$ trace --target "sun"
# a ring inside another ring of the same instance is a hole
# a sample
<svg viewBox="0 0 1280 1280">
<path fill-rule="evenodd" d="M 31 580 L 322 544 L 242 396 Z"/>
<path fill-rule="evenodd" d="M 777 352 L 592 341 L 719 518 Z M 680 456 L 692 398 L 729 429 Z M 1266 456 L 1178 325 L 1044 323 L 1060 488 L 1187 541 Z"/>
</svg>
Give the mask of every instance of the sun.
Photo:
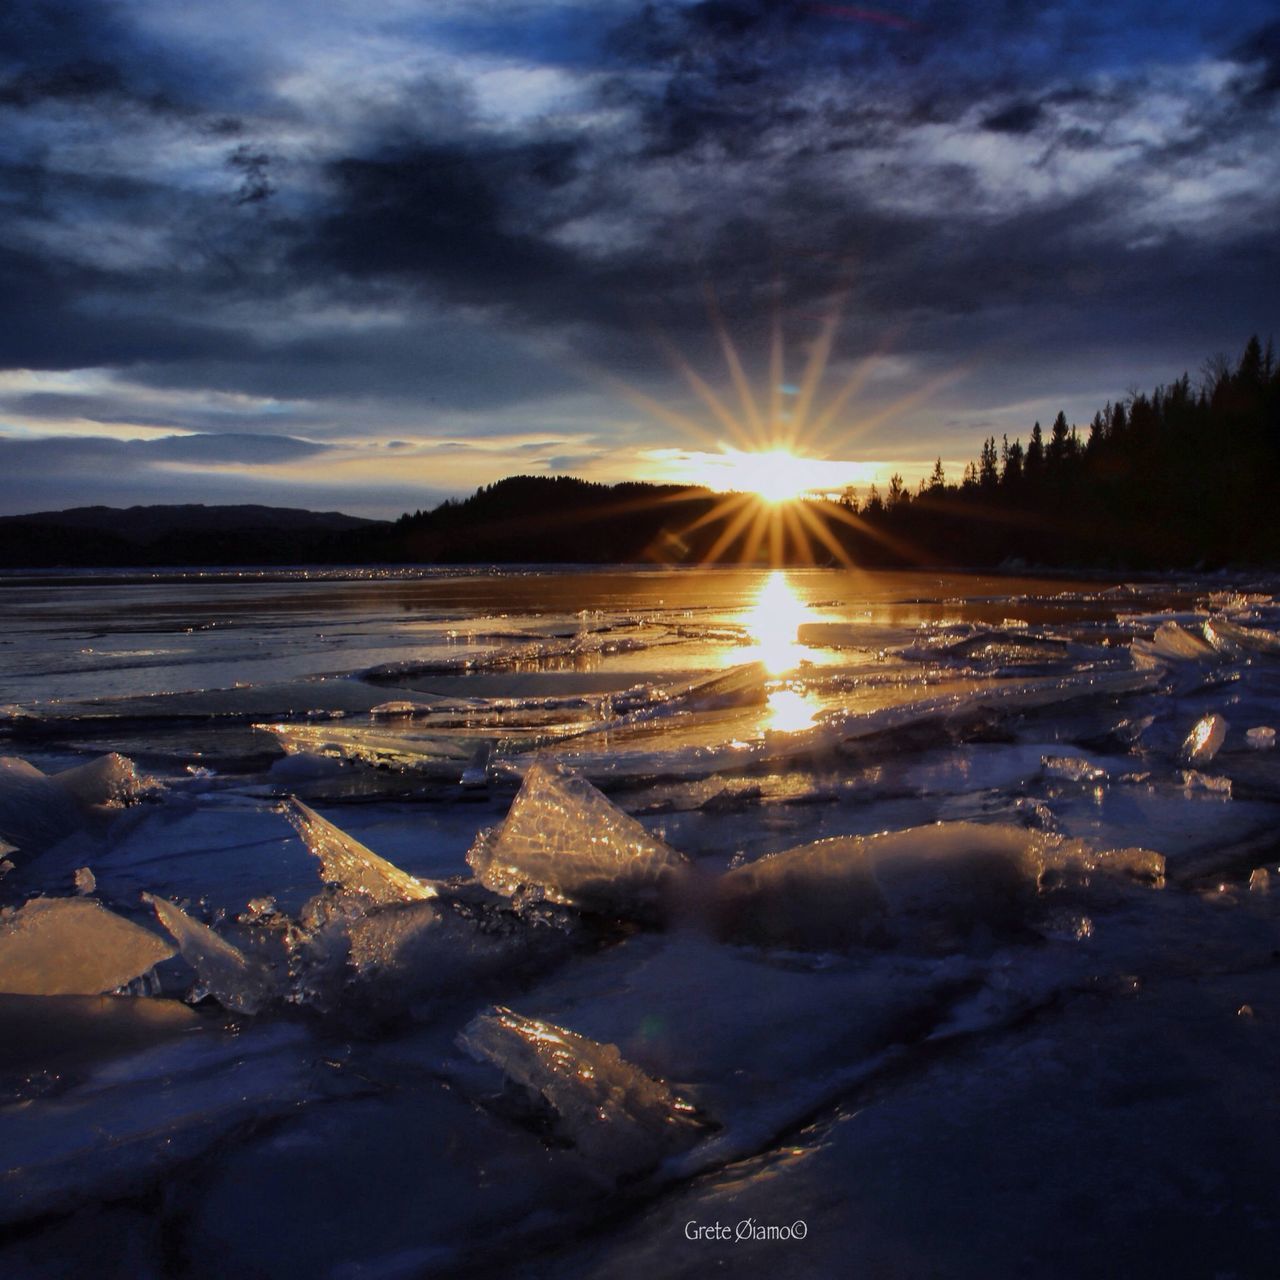
<svg viewBox="0 0 1280 1280">
<path fill-rule="evenodd" d="M 781 447 L 771 449 L 755 452 L 726 449 L 725 481 L 731 489 L 754 494 L 771 505 L 799 500 L 813 485 L 813 460 L 800 457 Z"/>
<path fill-rule="evenodd" d="M 744 450 L 721 444 L 718 452 L 705 454 L 700 458 L 695 481 L 720 492 L 733 492 L 752 495 L 770 506 L 794 502 L 824 487 L 829 478 L 822 460 L 796 454 L 787 448 L 780 446 L 757 450 Z"/>
</svg>

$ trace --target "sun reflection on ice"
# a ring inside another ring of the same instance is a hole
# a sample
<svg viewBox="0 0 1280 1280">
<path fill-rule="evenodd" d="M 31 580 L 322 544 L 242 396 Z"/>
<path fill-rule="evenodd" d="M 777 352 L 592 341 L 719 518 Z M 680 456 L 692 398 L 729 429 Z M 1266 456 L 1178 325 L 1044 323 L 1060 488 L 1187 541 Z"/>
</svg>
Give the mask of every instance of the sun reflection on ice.
<svg viewBox="0 0 1280 1280">
<path fill-rule="evenodd" d="M 773 570 L 765 581 L 753 606 L 741 620 L 755 643 L 748 653 L 737 658 L 762 662 L 770 675 L 777 676 L 794 669 L 804 655 L 797 641 L 798 628 L 808 615 L 805 608 L 782 570 Z"/>
<path fill-rule="evenodd" d="M 796 640 L 800 626 L 809 616 L 808 610 L 789 581 L 785 571 L 775 569 L 765 580 L 754 604 L 742 620 L 754 643 L 747 652 L 736 655 L 736 660 L 761 661 L 770 676 L 780 676 L 795 670 L 804 658 L 804 648 Z M 768 694 L 766 728 L 771 731 L 791 732 L 807 728 L 813 724 L 818 704 L 811 698 L 790 688 L 777 688 Z"/>
<path fill-rule="evenodd" d="M 771 732 L 794 732 L 811 727 L 815 723 L 816 701 L 810 697 L 791 689 L 783 688 L 770 692 L 766 703 L 767 717 L 764 727 Z"/>
</svg>

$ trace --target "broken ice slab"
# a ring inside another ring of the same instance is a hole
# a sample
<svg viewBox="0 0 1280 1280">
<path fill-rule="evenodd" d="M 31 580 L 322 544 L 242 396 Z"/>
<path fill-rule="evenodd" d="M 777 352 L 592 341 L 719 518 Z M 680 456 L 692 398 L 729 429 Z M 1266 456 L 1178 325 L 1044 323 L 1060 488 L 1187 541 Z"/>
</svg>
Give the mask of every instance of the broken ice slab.
<svg viewBox="0 0 1280 1280">
<path fill-rule="evenodd" d="M 375 1019 L 432 1001 L 462 999 L 473 1003 L 478 986 L 509 975 L 518 981 L 563 959 L 580 938 L 568 913 L 555 914 L 545 907 L 531 917 L 504 904 L 464 905 L 439 900 L 393 905 L 354 919 L 336 919 L 312 936 L 299 954 L 305 966 L 299 991 L 303 1002 L 326 1007 L 338 1000 L 362 1017 Z M 346 958 L 340 971 L 334 962 Z"/>
<path fill-rule="evenodd" d="M 1132 642 L 1131 649 L 1135 656 L 1160 662 L 1193 662 L 1215 663 L 1221 661 L 1222 655 L 1207 641 L 1174 621 L 1165 621 L 1157 627 L 1150 641 L 1139 639 Z"/>
<path fill-rule="evenodd" d="M 1106 780 L 1107 774 L 1105 769 L 1084 758 L 1044 755 L 1041 759 L 1042 772 L 1048 777 L 1083 783 L 1092 783 Z"/>
<path fill-rule="evenodd" d="M 28 854 L 47 848 L 76 830 L 91 814 L 132 802 L 141 794 L 144 784 L 131 760 L 114 752 L 84 764 L 49 776 L 20 757 L 0 756 L 0 838 Z"/>
<path fill-rule="evenodd" d="M 1280 655 L 1280 634 L 1263 628 L 1245 627 L 1215 616 L 1204 623 L 1204 631 L 1207 638 L 1214 647 L 1232 655 L 1241 650 Z"/>
<path fill-rule="evenodd" d="M 476 1016 L 458 1036 L 458 1044 L 475 1059 L 495 1064 L 509 1080 L 540 1097 L 556 1116 L 558 1136 L 571 1142 L 595 1169 L 614 1178 L 633 1177 L 650 1171 L 665 1158 L 689 1149 L 705 1136 L 709 1127 L 695 1106 L 621 1057 L 617 1045 L 600 1043 L 563 1028 L 497 1007 L 492 1013 Z"/>
<path fill-rule="evenodd" d="M 308 849 L 320 861 L 322 878 L 327 883 L 338 885 L 342 892 L 360 897 L 379 905 L 428 899 L 437 895 L 436 887 L 401 870 L 372 851 L 297 799 L 290 797 L 284 808 L 285 815 Z"/>
<path fill-rule="evenodd" d="M 52 781 L 86 807 L 102 806 L 115 807 L 131 803 L 137 799 L 146 785 L 138 773 L 133 761 L 118 753 L 112 752 L 86 763 L 51 775 Z"/>
<path fill-rule="evenodd" d="M 611 697 L 613 711 L 636 718 L 675 710 L 692 711 L 708 711 L 745 706 L 759 706 L 765 702 L 768 673 L 764 663 L 757 661 L 737 665 L 726 671 L 670 685 L 641 686 Z"/>
<path fill-rule="evenodd" d="M 1180 753 L 1181 758 L 1188 763 L 1197 766 L 1209 763 L 1219 751 L 1225 739 L 1228 728 L 1228 721 L 1220 714 L 1214 713 L 1202 717 L 1196 724 L 1183 742 Z"/>
<path fill-rule="evenodd" d="M 770 731 L 768 718 L 757 713 L 725 713 L 713 722 L 676 719 L 653 726 L 635 725 L 621 731 L 610 728 L 568 739 L 543 753 L 602 785 L 619 786 L 656 780 L 695 779 L 730 770 L 841 751 L 890 748 L 897 734 L 910 743 L 917 731 L 936 726 L 940 742 L 969 725 L 1080 702 L 1121 697 L 1155 689 L 1164 678 L 1164 668 L 1154 669 L 1094 670 L 1067 675 L 1013 680 L 971 679 L 948 681 L 950 692 L 929 686 L 929 696 L 901 702 L 901 690 L 886 686 L 834 695 L 809 726 L 791 731 Z"/>
<path fill-rule="evenodd" d="M 835 949 L 917 934 L 984 928 L 1007 932 L 1028 923 L 1027 909 L 1042 889 L 1087 884 L 1093 872 L 1118 874 L 1157 884 L 1163 882 L 1164 858 L 1147 850 L 1093 852 L 1084 843 L 1013 826 L 952 822 L 873 835 L 829 838 L 763 858 L 727 873 L 717 884 L 716 925 L 723 936 L 753 943 L 811 949 Z"/>
<path fill-rule="evenodd" d="M 677 682 L 640 685 L 614 693 L 561 697 L 441 700 L 407 714 L 408 704 L 388 703 L 374 709 L 377 714 L 372 725 L 261 724 L 254 727 L 272 733 L 287 753 L 305 753 L 426 774 L 456 782 L 466 772 L 469 786 L 479 782 L 474 763 L 479 752 L 501 753 L 526 752 L 592 732 L 605 723 L 611 732 L 679 712 L 705 712 L 763 704 L 766 697 L 766 673 L 761 663 L 747 663 L 725 671 Z M 408 720 L 408 727 L 396 728 L 399 719 Z"/>
<path fill-rule="evenodd" d="M 265 966 L 250 958 L 207 926 L 195 921 L 174 904 L 159 896 L 143 894 L 144 900 L 152 905 L 160 921 L 177 942 L 182 955 L 196 972 L 201 984 L 225 1007 L 246 1014 L 255 1014 L 278 994 L 276 983 Z"/>
<path fill-rule="evenodd" d="M 0 994 L 0 1071 L 63 1070 L 145 1047 L 161 1038 L 186 1033 L 203 1025 L 200 1016 L 178 1000 L 107 995 L 52 995 Z"/>
<path fill-rule="evenodd" d="M 524 888 L 540 889 L 552 901 L 627 914 L 654 909 L 670 882 L 689 865 L 686 858 L 651 835 L 640 823 L 618 808 L 584 778 L 541 760 L 533 761 L 502 825 L 480 834 L 466 858 L 484 887 L 509 896 Z"/>
<path fill-rule="evenodd" d="M 1178 775 L 1184 790 L 1190 793 L 1203 793 L 1229 800 L 1232 796 L 1232 783 L 1229 777 L 1214 775 L 1207 775 L 1196 770 L 1184 770 Z"/>
<path fill-rule="evenodd" d="M 437 730 L 430 733 L 396 733 L 383 728 L 325 724 L 258 724 L 253 728 L 273 734 L 284 751 L 343 760 L 353 760 L 378 767 L 414 770 L 455 780 L 460 770 L 465 768 L 482 738 L 474 731 L 460 737 L 447 730 Z"/>
<path fill-rule="evenodd" d="M 173 948 L 153 933 L 107 910 L 94 900 L 79 898 L 35 898 L 16 911 L 0 912 L 0 992 L 36 995 L 94 995 L 119 988 L 174 954 Z"/>
<path fill-rule="evenodd" d="M 1273 727 L 1265 726 L 1257 726 L 1247 730 L 1245 736 L 1248 747 L 1258 751 L 1266 751 L 1274 749 L 1276 740 L 1276 732 Z"/>
</svg>

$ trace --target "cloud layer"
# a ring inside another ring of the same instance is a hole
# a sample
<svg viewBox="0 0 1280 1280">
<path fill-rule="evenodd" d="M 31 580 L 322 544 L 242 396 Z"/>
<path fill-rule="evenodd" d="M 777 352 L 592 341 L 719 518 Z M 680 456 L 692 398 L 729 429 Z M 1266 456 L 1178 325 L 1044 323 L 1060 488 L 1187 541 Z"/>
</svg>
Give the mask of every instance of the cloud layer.
<svg viewBox="0 0 1280 1280">
<path fill-rule="evenodd" d="M 842 316 L 815 404 L 861 368 L 859 390 L 815 447 L 835 457 L 906 463 L 968 457 L 989 430 L 1020 432 L 1061 405 L 1079 417 L 1132 384 L 1167 378 L 1275 323 L 1266 281 L 1279 275 L 1280 156 L 1273 144 L 1280 105 L 1280 25 L 1262 0 L 1224 6 L 917 0 L 882 9 L 821 3 L 549 1 L 533 5 L 388 3 L 371 16 L 348 0 L 178 7 L 155 0 L 12 0 L 0 17 L 0 433 L 8 436 L 0 509 L 31 509 L 36 484 L 70 502 L 244 493 L 256 485 L 307 502 L 322 488 L 350 510 L 391 512 L 415 498 L 565 462 L 602 478 L 624 479 L 657 450 L 708 448 L 728 433 L 678 371 L 683 360 L 725 396 L 730 380 L 715 317 L 731 333 L 748 379 L 767 401 L 775 326 L 787 344 L 783 380 L 799 388 L 805 359 L 834 310 Z M 424 458 L 449 453 L 453 468 L 396 469 L 392 439 Z"/>
</svg>

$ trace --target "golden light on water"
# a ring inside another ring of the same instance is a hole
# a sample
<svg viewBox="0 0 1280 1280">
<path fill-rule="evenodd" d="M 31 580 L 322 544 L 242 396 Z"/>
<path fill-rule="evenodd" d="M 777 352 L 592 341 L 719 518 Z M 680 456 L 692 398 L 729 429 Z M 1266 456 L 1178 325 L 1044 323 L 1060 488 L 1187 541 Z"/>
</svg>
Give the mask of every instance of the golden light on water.
<svg viewBox="0 0 1280 1280">
<path fill-rule="evenodd" d="M 742 620 L 755 643 L 747 654 L 739 656 L 737 660 L 761 661 L 770 675 L 779 675 L 794 669 L 802 659 L 803 651 L 797 640 L 798 628 L 809 614 L 783 571 L 775 570 L 766 577 L 754 604 Z"/>
<path fill-rule="evenodd" d="M 807 608 L 784 571 L 775 570 L 764 579 L 755 602 L 742 620 L 754 643 L 749 650 L 735 655 L 735 660 L 761 661 L 770 676 L 779 676 L 795 670 L 804 658 L 805 651 L 797 639 L 800 625 L 809 617 Z M 793 689 L 783 687 L 770 690 L 767 698 L 765 730 L 777 732 L 793 732 L 810 727 L 814 722 L 817 705 L 813 699 Z"/>
<path fill-rule="evenodd" d="M 770 692 L 767 702 L 766 730 L 777 732 L 796 732 L 810 727 L 815 723 L 816 701 L 797 691 L 784 688 Z"/>
</svg>

